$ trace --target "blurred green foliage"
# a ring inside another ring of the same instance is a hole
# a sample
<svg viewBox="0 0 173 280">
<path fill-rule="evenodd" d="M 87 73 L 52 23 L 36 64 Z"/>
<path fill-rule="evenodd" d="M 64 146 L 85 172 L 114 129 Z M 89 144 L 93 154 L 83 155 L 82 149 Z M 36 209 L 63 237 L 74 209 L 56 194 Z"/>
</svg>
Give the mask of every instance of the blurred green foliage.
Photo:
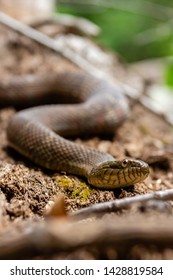
<svg viewBox="0 0 173 280">
<path fill-rule="evenodd" d="M 173 0 L 92 0 L 58 0 L 58 5 L 57 12 L 68 13 L 87 18 L 101 27 L 102 32 L 96 39 L 108 48 L 119 53 L 128 62 L 133 62 L 145 59 L 173 56 L 173 43 L 172 45 L 173 37 Z M 173 60 L 169 61 L 165 71 L 165 80 L 167 85 L 173 87 Z"/>
<path fill-rule="evenodd" d="M 102 5 L 99 4 L 99 0 L 87 1 L 77 1 L 73 0 L 65 1 L 65 0 L 58 1 L 58 12 L 62 12 L 69 13 L 87 18 L 94 22 L 101 27 L 102 31 L 97 40 L 107 47 L 118 52 L 129 62 L 150 58 L 166 56 L 170 56 L 173 52 L 172 39 L 172 31 L 173 20 L 171 23 L 171 17 L 173 14 L 173 1 L 169 0 L 152 0 L 148 1 L 142 0 L 122 0 L 117 1 L 105 0 L 100 2 Z"/>
<path fill-rule="evenodd" d="M 165 79 L 166 85 L 167 85 L 172 88 L 173 88 L 173 60 L 171 61 L 167 64 L 167 66 L 165 72 Z"/>
</svg>

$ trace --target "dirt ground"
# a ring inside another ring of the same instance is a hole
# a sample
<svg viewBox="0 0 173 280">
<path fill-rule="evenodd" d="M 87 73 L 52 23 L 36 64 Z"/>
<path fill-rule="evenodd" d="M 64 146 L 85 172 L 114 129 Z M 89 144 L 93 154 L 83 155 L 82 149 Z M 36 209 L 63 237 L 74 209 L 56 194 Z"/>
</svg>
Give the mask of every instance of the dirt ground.
<svg viewBox="0 0 173 280">
<path fill-rule="evenodd" d="M 131 108 L 128 119 L 117 129 L 112 137 L 98 138 L 97 136 L 89 139 L 74 139 L 78 143 L 98 148 L 101 151 L 107 152 L 118 158 L 130 157 L 139 158 L 146 161 L 150 164 L 150 175 L 145 181 L 134 186 L 112 190 L 101 190 L 95 189 L 88 185 L 85 179 L 62 173 L 51 172 L 43 169 L 35 165 L 11 149 L 8 145 L 6 137 L 6 128 L 9 120 L 15 112 L 15 108 L 3 108 L 3 103 L 0 112 L 0 243 L 3 242 L 3 238 L 9 234 L 9 240 L 13 232 L 14 236 L 23 232 L 27 223 L 42 223 L 44 220 L 45 209 L 49 208 L 58 194 L 63 193 L 65 197 L 69 213 L 76 210 L 93 204 L 147 193 L 159 190 L 171 189 L 173 185 L 173 162 L 172 158 L 173 148 L 173 128 L 160 117 L 145 108 L 137 102 L 131 102 Z M 39 72 L 44 73 L 52 71 L 60 71 L 68 69 L 75 70 L 76 67 L 57 54 L 41 46 L 29 39 L 19 35 L 12 31 L 0 25 L 0 59 L 1 63 L 0 68 L 1 80 L 4 77 L 13 75 Z M 123 255 L 119 255 L 114 247 L 110 245 L 102 248 L 97 246 L 77 248 L 68 252 L 57 252 L 48 256 L 52 259 L 117 259 L 121 258 L 138 259 L 173 259 L 173 250 L 167 246 L 160 249 L 155 246 L 152 244 L 145 245 L 137 244 L 131 248 L 126 248 Z M 172 213 L 172 202 L 162 202 L 162 204 L 154 205 L 136 205 L 127 210 L 120 211 L 116 213 L 105 216 L 101 219 L 112 219 L 112 222 L 117 223 L 121 220 L 130 225 L 132 219 L 136 224 L 145 223 L 149 220 L 152 220 L 153 225 L 166 221 L 173 222 Z M 120 71 L 124 67 L 119 62 Z M 40 255 L 39 258 L 44 259 L 45 255 Z"/>
</svg>

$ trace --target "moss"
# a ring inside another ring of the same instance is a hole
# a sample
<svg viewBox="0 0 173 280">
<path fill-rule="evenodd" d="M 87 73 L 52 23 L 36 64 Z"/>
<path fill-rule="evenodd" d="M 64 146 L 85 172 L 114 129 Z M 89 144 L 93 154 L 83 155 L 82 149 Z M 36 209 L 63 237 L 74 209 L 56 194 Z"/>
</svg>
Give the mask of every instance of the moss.
<svg viewBox="0 0 173 280">
<path fill-rule="evenodd" d="M 94 191 L 88 188 L 85 189 L 84 188 L 81 192 L 80 197 L 83 202 L 86 202 L 88 198 L 93 192 Z"/>
<path fill-rule="evenodd" d="M 163 137 L 162 142 L 163 144 L 168 145 L 170 144 L 171 140 L 168 138 L 167 137 Z M 173 130 L 172 131 L 173 133 Z"/>
<path fill-rule="evenodd" d="M 74 185 L 74 184 L 73 180 L 69 177 L 68 177 L 65 175 L 60 175 L 56 177 L 57 183 L 59 187 L 64 189 L 65 190 L 69 190 L 73 189 Z"/>
<path fill-rule="evenodd" d="M 148 126 L 142 125 L 141 124 L 139 128 L 143 135 L 148 135 L 149 133 L 149 129 L 146 127 Z"/>
<path fill-rule="evenodd" d="M 83 202 L 86 202 L 89 197 L 94 191 L 94 190 L 87 186 L 88 185 L 84 182 L 81 182 L 79 179 L 75 178 L 70 178 L 69 176 L 63 175 L 59 175 L 56 177 L 58 186 L 64 190 L 67 195 L 74 199 L 78 198 L 79 199 Z"/>
<path fill-rule="evenodd" d="M 77 198 L 81 199 L 82 202 L 86 202 L 89 197 L 93 192 L 93 190 L 89 188 L 89 187 L 84 184 L 81 184 L 83 185 L 78 187 L 72 192 L 72 196 L 73 198 Z"/>
</svg>

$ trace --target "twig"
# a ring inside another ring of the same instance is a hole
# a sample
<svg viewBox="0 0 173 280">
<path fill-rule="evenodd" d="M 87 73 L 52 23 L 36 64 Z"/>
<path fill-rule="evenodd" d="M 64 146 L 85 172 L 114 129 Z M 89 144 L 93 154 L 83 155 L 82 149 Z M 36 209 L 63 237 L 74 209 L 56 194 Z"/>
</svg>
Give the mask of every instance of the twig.
<svg viewBox="0 0 173 280">
<path fill-rule="evenodd" d="M 105 73 L 104 73 L 92 65 L 86 60 L 84 59 L 80 56 L 72 51 L 68 49 L 62 48 L 58 46 L 55 40 L 42 33 L 27 25 L 9 16 L 2 12 L 0 12 L 0 23 L 7 26 L 12 29 L 26 36 L 56 52 L 60 54 L 67 59 L 81 68 L 89 72 L 94 74 L 102 79 L 105 75 Z"/>
<path fill-rule="evenodd" d="M 27 229 L 26 229 L 28 233 L 24 233 L 12 238 L 11 233 L 8 238 L 8 233 L 4 234 L 4 239 L 1 235 L 0 246 L 0 259 L 19 259 L 30 258 L 38 256 L 48 256 L 56 253 L 67 251 L 69 252 L 79 248 L 94 246 L 103 248 L 108 245 L 115 248 L 121 255 L 133 246 L 137 244 L 148 245 L 155 245 L 159 248 L 173 248 L 173 227 L 172 218 L 167 220 L 163 219 L 157 223 L 145 219 L 137 221 L 133 219 L 126 219 L 122 222 L 120 218 L 112 219 L 98 220 L 86 222 L 66 221 L 61 222 L 56 219 L 51 220 L 47 223 L 38 224 Z"/>
<path fill-rule="evenodd" d="M 29 25 L 34 28 L 38 28 L 43 25 L 51 23 L 56 23 L 62 25 L 66 27 L 73 27 L 82 33 L 88 36 L 97 36 L 100 34 L 101 30 L 99 26 L 87 19 L 80 17 L 68 14 L 62 13 L 64 14 L 54 14 L 49 16 L 45 19 L 46 18 L 40 19 L 35 19 L 30 22 Z"/>
<path fill-rule="evenodd" d="M 57 45 L 56 40 L 53 39 L 44 34 L 25 24 L 9 16 L 2 12 L 0 12 L 0 23 L 24 35 L 41 44 L 58 53 L 80 68 L 97 77 L 106 79 L 110 81 L 111 82 L 113 82 L 113 78 L 102 70 L 100 70 L 89 63 L 89 62 L 73 51 L 69 49 L 65 48 L 62 48 Z M 138 91 L 134 88 L 127 84 L 117 81 L 117 86 L 119 90 L 124 91 L 124 93 L 128 95 L 133 98 L 137 98 L 139 95 Z"/>
<path fill-rule="evenodd" d="M 155 192 L 142 195 L 138 195 L 133 197 L 124 198 L 107 202 L 95 204 L 89 207 L 84 208 L 72 213 L 71 215 L 76 217 L 85 218 L 88 216 L 93 215 L 91 216 L 107 213 L 114 212 L 122 209 L 127 208 L 135 203 L 141 203 L 146 202 L 152 200 L 159 200 L 163 201 L 168 200 L 173 200 L 173 189 L 169 189 L 171 190 L 157 191 Z"/>
<path fill-rule="evenodd" d="M 64 14 L 56 14 L 52 16 L 52 18 L 54 21 L 64 25 L 68 27 L 73 26 L 77 28 L 84 34 L 86 34 L 90 36 L 98 36 L 101 31 L 101 29 L 97 25 L 90 21 L 86 19 L 81 17 L 77 17 L 72 15 L 66 14 L 62 13 Z M 51 18 L 50 19 L 51 21 Z"/>
</svg>

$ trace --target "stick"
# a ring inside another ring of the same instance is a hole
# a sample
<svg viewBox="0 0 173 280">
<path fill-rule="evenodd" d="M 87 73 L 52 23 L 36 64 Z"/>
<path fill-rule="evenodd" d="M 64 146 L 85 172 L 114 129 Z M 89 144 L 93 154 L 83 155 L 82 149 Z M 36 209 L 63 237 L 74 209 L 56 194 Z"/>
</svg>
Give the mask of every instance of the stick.
<svg viewBox="0 0 173 280">
<path fill-rule="evenodd" d="M 112 78 L 106 73 L 100 70 L 94 66 L 92 65 L 86 60 L 73 51 L 70 51 L 72 50 L 66 48 L 62 48 L 57 45 L 56 40 L 53 39 L 44 34 L 25 24 L 9 16 L 2 12 L 0 12 L 0 23 L 24 35 L 41 44 L 58 53 L 71 62 L 76 65 L 80 68 L 95 76 L 99 78 L 103 78 L 108 80 L 113 83 L 113 78 Z M 130 96 L 130 97 L 137 98 L 139 95 L 138 91 L 134 88 L 126 84 L 117 81 L 117 86 L 119 90 L 124 91 L 124 93 Z"/>
<path fill-rule="evenodd" d="M 71 221 L 61 222 L 56 219 L 52 220 L 47 223 L 43 223 L 35 226 L 31 225 L 29 229 L 25 228 L 27 233 L 24 233 L 12 238 L 6 232 L 3 239 L 1 235 L 0 248 L 0 259 L 26 259 L 38 256 L 48 256 L 62 252 L 70 252 L 76 249 L 96 246 L 98 248 L 102 248 L 109 245 L 120 253 L 127 252 L 133 246 L 137 244 L 148 245 L 154 245 L 160 248 L 173 248 L 173 220 L 171 219 L 163 220 L 157 223 L 153 222 L 145 217 L 141 223 L 141 219 L 137 220 L 131 219 L 124 219 L 124 221 L 118 218 L 105 219 L 86 222 Z"/>
<path fill-rule="evenodd" d="M 7 26 L 12 29 L 26 36 L 43 45 L 53 50 L 72 62 L 81 68 L 89 72 L 95 73 L 95 75 L 101 78 L 105 77 L 105 73 L 104 73 L 93 66 L 79 55 L 68 49 L 68 50 L 64 48 L 63 49 L 61 48 L 57 45 L 55 40 L 42 33 L 27 25 L 9 16 L 2 12 L 0 12 L 0 23 Z"/>
<path fill-rule="evenodd" d="M 173 189 L 169 189 L 171 190 L 157 191 L 155 192 L 142 195 L 138 195 L 133 197 L 124 198 L 107 202 L 95 204 L 89 207 L 84 208 L 72 213 L 71 216 L 76 217 L 85 218 L 88 216 L 93 215 L 91 216 L 98 215 L 113 212 L 126 208 L 127 208 L 135 203 L 141 203 L 146 202 L 152 200 L 159 200 L 163 201 L 168 200 L 173 200 Z"/>
<path fill-rule="evenodd" d="M 52 18 L 54 21 L 64 25 L 68 27 L 73 26 L 79 29 L 82 33 L 87 35 L 90 36 L 98 36 L 101 31 L 101 29 L 97 25 L 90 21 L 86 19 L 81 17 L 77 17 L 72 15 L 63 13 L 64 14 L 56 14 L 52 16 Z M 51 18 L 50 19 L 51 21 Z"/>
</svg>

